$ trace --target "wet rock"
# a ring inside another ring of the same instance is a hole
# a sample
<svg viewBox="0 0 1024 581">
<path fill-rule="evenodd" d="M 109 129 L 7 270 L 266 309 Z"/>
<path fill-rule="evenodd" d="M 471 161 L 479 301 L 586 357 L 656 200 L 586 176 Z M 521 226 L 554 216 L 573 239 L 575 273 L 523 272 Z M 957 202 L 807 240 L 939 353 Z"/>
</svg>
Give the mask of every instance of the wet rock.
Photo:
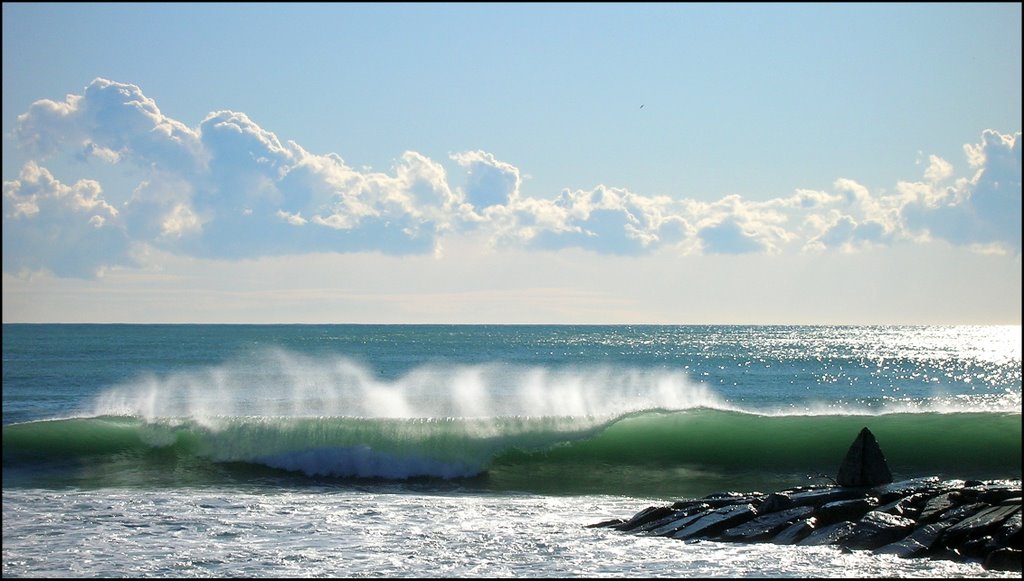
<svg viewBox="0 0 1024 581">
<path fill-rule="evenodd" d="M 853 499 L 863 496 L 864 491 L 856 489 L 840 487 L 831 487 L 831 488 L 801 492 L 790 494 L 788 496 L 793 506 L 818 506 L 830 502 Z"/>
<path fill-rule="evenodd" d="M 922 556 L 933 548 L 936 542 L 952 523 L 935 523 L 919 527 L 903 539 L 877 549 L 873 552 L 881 554 L 895 554 L 902 557 Z"/>
<path fill-rule="evenodd" d="M 615 527 L 619 531 L 630 531 L 646 523 L 663 517 L 673 513 L 671 508 L 663 506 L 656 507 L 652 506 L 642 511 L 624 523 Z"/>
<path fill-rule="evenodd" d="M 913 520 L 877 511 L 871 511 L 858 521 L 853 531 L 840 543 L 845 547 L 852 549 L 867 550 L 876 549 L 904 538 L 913 531 L 916 524 Z"/>
<path fill-rule="evenodd" d="M 996 528 L 1015 513 L 1021 511 L 1019 506 L 998 505 L 981 510 L 949 528 L 946 533 L 947 537 L 965 536 L 974 538 L 979 534 Z"/>
<path fill-rule="evenodd" d="M 714 510 L 691 524 L 681 529 L 673 535 L 674 538 L 683 539 L 712 536 L 748 520 L 756 516 L 757 510 L 750 504 L 744 504 L 725 507 Z"/>
<path fill-rule="evenodd" d="M 879 511 L 898 516 L 914 519 L 918 517 L 921 511 L 919 504 L 923 504 L 928 497 L 927 493 L 920 492 L 896 499 L 875 509 Z"/>
<path fill-rule="evenodd" d="M 685 511 L 672 511 L 670 514 L 647 522 L 633 529 L 633 533 L 641 533 L 648 532 L 652 530 L 674 521 L 689 514 Z"/>
<path fill-rule="evenodd" d="M 761 514 L 769 513 L 792 508 L 794 504 L 788 493 L 783 492 L 781 493 L 772 493 L 759 505 L 758 509 Z"/>
<path fill-rule="evenodd" d="M 637 534 L 658 535 L 684 539 L 709 539 L 730 542 L 770 542 L 782 545 L 834 545 L 845 551 L 867 550 L 904 557 L 987 561 L 995 569 L 1019 567 L 1022 517 L 1019 481 L 965 482 L 961 480 L 943 481 L 929 477 L 870 487 L 803 486 L 771 494 L 733 492 L 711 495 L 699 500 L 680 501 L 669 507 L 648 507 L 627 520 L 611 520 L 593 525 L 631 531 Z"/>
<path fill-rule="evenodd" d="M 795 507 L 789 509 L 760 515 L 747 522 L 724 531 L 720 537 L 724 540 L 733 541 L 752 542 L 770 539 L 774 535 L 799 519 L 807 519 L 814 511 L 814 507 Z"/>
<path fill-rule="evenodd" d="M 817 518 L 820 524 L 825 525 L 843 521 L 857 521 L 875 507 L 877 507 L 878 499 L 874 497 L 867 497 L 827 503 L 817 508 L 814 514 Z"/>
<path fill-rule="evenodd" d="M 717 493 L 709 495 L 703 498 L 702 502 L 713 508 L 717 508 L 744 503 L 760 503 L 764 498 L 764 494 L 755 492 L 750 493 L 726 492 L 724 493 Z"/>
<path fill-rule="evenodd" d="M 612 527 L 623 524 L 625 520 L 621 518 L 616 518 L 589 525 L 585 525 L 585 528 L 607 528 Z"/>
<path fill-rule="evenodd" d="M 649 534 L 653 536 L 672 536 L 681 529 L 693 523 L 697 520 L 707 515 L 707 512 L 698 512 L 698 513 L 686 515 L 671 521 L 650 531 Z"/>
<path fill-rule="evenodd" d="M 920 522 L 927 523 L 936 521 L 945 512 L 960 505 L 960 501 L 962 494 L 960 491 L 953 491 L 937 495 L 928 500 L 922 509 L 918 519 Z"/>
<path fill-rule="evenodd" d="M 916 540 L 908 537 L 900 541 L 886 545 L 872 551 L 877 554 L 888 554 L 895 555 L 902 558 L 910 558 L 923 555 L 928 549 L 928 548 Z"/>
<path fill-rule="evenodd" d="M 893 479 L 886 460 L 876 439 L 866 426 L 860 432 L 848 450 L 845 458 L 840 466 L 836 481 L 839 486 L 850 487 L 874 486 L 892 483 Z"/>
<path fill-rule="evenodd" d="M 1022 512 L 1019 510 L 1009 517 L 1001 526 L 999 530 L 995 535 L 997 542 L 1004 546 L 1020 550 L 1022 547 Z"/>
<path fill-rule="evenodd" d="M 939 479 L 935 477 L 929 477 L 925 478 L 915 478 L 878 486 L 872 488 L 871 494 L 878 497 L 883 504 L 918 493 L 925 494 L 933 493 L 941 489 L 950 489 L 950 482 L 940 483 Z"/>
<path fill-rule="evenodd" d="M 1022 572 L 1022 554 L 1021 550 L 1007 548 L 1003 548 L 991 552 L 985 559 L 983 566 L 986 570 L 1009 571 Z"/>
<path fill-rule="evenodd" d="M 1021 491 L 1020 487 L 1008 487 L 1001 487 L 987 488 L 983 489 L 979 495 L 978 500 L 984 502 L 991 504 L 996 504 L 1005 501 L 1017 504 L 1021 504 Z"/>
<path fill-rule="evenodd" d="M 711 506 L 702 502 L 697 503 L 690 503 L 686 508 L 678 510 L 674 510 L 666 516 L 648 522 L 636 528 L 634 532 L 648 532 L 652 534 L 664 534 L 663 530 L 668 525 L 684 520 L 688 517 L 695 515 L 698 517 L 709 512 Z M 693 522 L 691 519 L 686 522 Z"/>
<path fill-rule="evenodd" d="M 984 535 L 984 536 L 973 538 L 964 542 L 957 547 L 964 556 L 973 559 L 983 560 L 989 554 L 998 548 L 993 544 L 994 538 L 990 535 Z"/>
<path fill-rule="evenodd" d="M 988 506 L 983 503 L 975 503 L 955 507 L 941 514 L 939 518 L 943 521 L 952 521 L 952 524 L 956 524 L 963 520 L 976 514 Z"/>
<path fill-rule="evenodd" d="M 940 560 L 963 561 L 963 556 L 956 548 L 943 547 L 933 550 L 928 556 L 933 560 Z"/>
<path fill-rule="evenodd" d="M 671 509 L 682 510 L 686 510 L 695 506 L 704 505 L 702 500 L 687 499 L 689 500 L 683 500 L 677 501 L 671 505 Z"/>
<path fill-rule="evenodd" d="M 796 544 L 800 546 L 813 546 L 841 544 L 854 530 L 856 525 L 849 521 L 843 521 L 841 522 L 832 524 L 813 531 L 811 534 Z"/>
<path fill-rule="evenodd" d="M 799 520 L 781 531 L 781 532 L 771 539 L 771 542 L 775 544 L 786 545 L 796 544 L 814 532 L 816 525 L 815 517 L 811 517 L 807 519 Z"/>
</svg>

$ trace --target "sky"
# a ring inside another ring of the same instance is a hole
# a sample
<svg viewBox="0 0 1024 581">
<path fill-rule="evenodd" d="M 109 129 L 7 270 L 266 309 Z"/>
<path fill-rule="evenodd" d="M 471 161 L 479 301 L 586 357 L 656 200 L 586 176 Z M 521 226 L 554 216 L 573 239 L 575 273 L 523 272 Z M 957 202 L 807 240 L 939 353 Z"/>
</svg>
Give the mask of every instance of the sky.
<svg viewBox="0 0 1024 581">
<path fill-rule="evenodd" d="M 969 4 L 386 4 L 61 4 L 4 2 L 3 9 L 3 322 L 248 323 L 841 324 L 1021 324 L 1021 4 Z"/>
</svg>

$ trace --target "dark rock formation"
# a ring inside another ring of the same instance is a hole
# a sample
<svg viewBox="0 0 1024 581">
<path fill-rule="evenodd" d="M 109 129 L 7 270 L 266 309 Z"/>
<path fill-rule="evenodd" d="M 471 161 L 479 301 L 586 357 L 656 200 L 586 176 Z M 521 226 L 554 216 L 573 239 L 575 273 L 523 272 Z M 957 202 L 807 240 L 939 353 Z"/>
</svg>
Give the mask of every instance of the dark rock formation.
<svg viewBox="0 0 1024 581">
<path fill-rule="evenodd" d="M 850 447 L 840 467 L 835 486 L 805 486 L 769 494 L 728 492 L 709 495 L 702 499 L 680 500 L 669 506 L 650 506 L 627 520 L 615 519 L 591 525 L 685 540 L 708 539 L 726 542 L 768 542 L 785 545 L 834 545 L 846 551 L 869 550 L 881 554 L 938 559 L 975 560 L 990 570 L 1021 571 L 1022 525 L 1021 480 L 968 481 L 960 480 L 940 481 L 937 477 L 917 478 L 894 483 L 885 458 L 873 434 L 865 426 Z"/>
<path fill-rule="evenodd" d="M 798 519 L 787 526 L 778 534 L 769 541 L 775 544 L 789 545 L 795 544 L 808 536 L 814 531 L 817 524 L 815 517 L 805 518 Z"/>
<path fill-rule="evenodd" d="M 814 513 L 820 525 L 826 525 L 844 521 L 855 521 L 861 518 L 871 510 L 878 506 L 878 499 L 874 497 L 866 497 L 830 502 L 822 505 L 816 509 Z"/>
<path fill-rule="evenodd" d="M 1022 551 L 1014 549 L 1005 548 L 995 550 L 987 556 L 984 562 L 984 568 L 989 570 L 1012 571 L 1022 572 Z"/>
<path fill-rule="evenodd" d="M 988 570 L 1021 571 L 1021 480 L 972 481 L 925 478 L 860 488 L 836 486 L 795 488 L 766 495 L 761 493 L 740 494 L 732 493 L 711 495 L 705 498 L 678 501 L 670 506 L 648 507 L 626 521 L 615 519 L 588 526 L 614 528 L 639 534 L 668 536 L 684 540 L 708 539 L 726 542 L 767 542 L 790 545 L 833 545 L 845 550 L 870 550 L 879 554 L 979 562 Z"/>
<path fill-rule="evenodd" d="M 844 546 L 851 549 L 877 549 L 904 538 L 914 531 L 916 522 L 910 519 L 877 511 L 871 511 L 858 520 L 852 533 L 844 541 Z"/>
<path fill-rule="evenodd" d="M 795 507 L 761 515 L 740 525 L 728 529 L 721 535 L 723 539 L 748 542 L 768 540 L 795 521 L 801 519 L 810 517 L 814 510 L 814 507 Z M 762 506 L 767 504 L 767 500 Z"/>
<path fill-rule="evenodd" d="M 886 460 L 874 436 L 867 427 L 864 427 L 851 445 L 845 458 L 840 466 L 836 481 L 839 486 L 853 487 L 872 486 L 891 483 L 893 479 Z"/>
<path fill-rule="evenodd" d="M 704 538 L 719 534 L 734 525 L 745 522 L 757 515 L 757 511 L 752 504 L 736 504 L 716 509 L 704 515 L 673 534 L 674 538 L 682 539 L 697 538 Z"/>
</svg>

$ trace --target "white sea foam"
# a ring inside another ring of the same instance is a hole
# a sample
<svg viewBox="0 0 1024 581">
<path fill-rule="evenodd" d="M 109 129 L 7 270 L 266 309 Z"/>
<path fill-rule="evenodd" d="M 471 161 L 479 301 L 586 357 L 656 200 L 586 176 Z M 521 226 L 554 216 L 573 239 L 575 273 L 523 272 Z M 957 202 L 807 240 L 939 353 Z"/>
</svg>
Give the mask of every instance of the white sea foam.
<svg viewBox="0 0 1024 581">
<path fill-rule="evenodd" d="M 282 350 L 269 350 L 255 358 L 206 369 L 178 373 L 162 377 L 152 375 L 108 389 L 98 397 L 92 410 L 93 415 L 133 415 L 148 419 L 187 417 L 199 420 L 229 416 L 411 418 L 548 416 L 609 417 L 646 409 L 684 410 L 699 407 L 726 409 L 731 408 L 711 387 L 691 381 L 685 372 L 667 369 L 645 370 L 607 366 L 569 367 L 554 369 L 497 364 L 465 365 L 423 365 L 393 380 L 382 378 L 365 365 L 346 357 L 315 358 Z"/>
</svg>

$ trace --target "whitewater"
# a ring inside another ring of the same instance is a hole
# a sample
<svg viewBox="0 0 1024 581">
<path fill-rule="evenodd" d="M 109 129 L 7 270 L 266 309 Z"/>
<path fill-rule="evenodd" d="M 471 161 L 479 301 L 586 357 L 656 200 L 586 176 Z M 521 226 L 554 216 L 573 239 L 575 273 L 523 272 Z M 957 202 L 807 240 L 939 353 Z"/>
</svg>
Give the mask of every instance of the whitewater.
<svg viewBox="0 0 1024 581">
<path fill-rule="evenodd" d="M 3 325 L 4 575 L 17 576 L 786 576 L 1001 576 L 974 565 L 910 560 L 809 547 L 747 546 L 638 537 L 584 525 L 632 514 L 647 505 L 728 490 L 767 491 L 828 480 L 859 428 L 871 427 L 888 458 L 894 477 L 1021 478 L 1021 327 L 559 326 L 227 325 Z"/>
</svg>

